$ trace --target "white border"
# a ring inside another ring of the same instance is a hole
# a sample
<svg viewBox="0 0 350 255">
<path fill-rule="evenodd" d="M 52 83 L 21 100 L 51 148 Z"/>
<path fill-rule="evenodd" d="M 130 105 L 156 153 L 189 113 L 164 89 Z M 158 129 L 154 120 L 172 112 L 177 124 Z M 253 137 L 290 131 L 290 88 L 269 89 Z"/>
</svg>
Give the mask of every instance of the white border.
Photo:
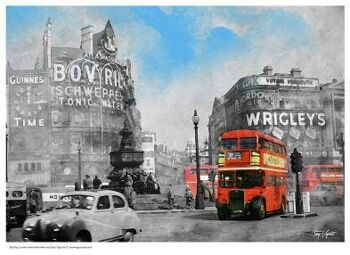
<svg viewBox="0 0 350 255">
<path fill-rule="evenodd" d="M 48 254 L 65 253 L 70 254 L 74 253 L 93 254 L 120 254 L 125 252 L 127 254 L 190 254 L 194 253 L 209 254 L 227 253 L 228 254 L 249 254 L 253 253 L 262 254 L 294 254 L 298 253 L 305 254 L 343 254 L 348 246 L 349 217 L 345 219 L 346 231 L 345 235 L 346 243 L 239 243 L 136 243 L 131 245 L 109 244 L 93 244 L 93 249 L 84 250 L 54 249 L 8 249 L 8 242 L 1 245 L 2 251 L 8 254 Z M 6 41 L 5 37 L 6 33 L 6 6 L 25 5 L 52 6 L 60 5 L 71 6 L 78 6 L 89 5 L 104 6 L 108 5 L 133 6 L 138 5 L 142 6 L 149 5 L 165 6 L 170 5 L 174 6 L 185 5 L 195 6 L 197 5 L 204 6 L 221 5 L 228 6 L 233 5 L 256 6 L 330 6 L 341 5 L 345 6 L 345 70 L 349 70 L 348 65 L 349 56 L 348 47 L 350 42 L 349 37 L 349 1 L 343 0 L 266 0 L 257 1 L 245 0 L 230 0 L 226 1 L 222 0 L 179 0 L 175 1 L 163 0 L 124 0 L 120 1 L 112 0 L 91 1 L 57 0 L 48 1 L 32 0 L 2 0 L 0 3 L 1 7 L 0 11 L 1 27 L 1 42 L 0 55 L 2 59 L 1 64 L 0 87 L 1 101 L 4 105 L 6 101 L 6 88 L 5 84 L 6 64 Z M 4 139 L 5 129 L 4 121 L 0 126 L 1 140 L 1 164 L 3 171 L 2 180 L 5 180 L 5 143 Z M 1 207 L 0 222 L 5 222 L 5 196 L 1 196 Z M 349 188 L 346 188 L 346 194 L 345 215 L 349 215 Z M 349 75 L 345 71 L 345 82 L 346 94 L 348 94 Z M 7 112 L 3 104 L 0 108 L 1 116 L 5 117 Z M 345 135 L 346 147 L 346 153 L 348 151 L 349 131 Z M 1 240 L 5 243 L 5 227 L 3 227 L 1 233 Z M 0 187 L 1 187 L 0 194 L 5 194 L 4 181 L 2 181 Z M 347 112 L 349 109 L 349 99 L 346 95 L 345 108 Z M 349 158 L 347 155 L 346 160 L 346 165 L 349 166 Z M 346 173 L 346 186 L 348 186 L 349 181 Z M 347 116 L 345 125 L 348 126 L 348 118 Z"/>
</svg>

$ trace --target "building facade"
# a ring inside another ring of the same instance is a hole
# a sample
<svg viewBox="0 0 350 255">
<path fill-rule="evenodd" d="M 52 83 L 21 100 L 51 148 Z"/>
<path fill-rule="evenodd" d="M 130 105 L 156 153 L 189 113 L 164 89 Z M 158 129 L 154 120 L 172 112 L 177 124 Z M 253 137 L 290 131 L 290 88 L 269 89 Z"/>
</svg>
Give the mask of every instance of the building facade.
<svg viewBox="0 0 350 255">
<path fill-rule="evenodd" d="M 109 152 L 119 149 L 120 139 L 119 131 L 123 128 L 124 121 L 133 133 L 133 145 L 137 148 L 141 148 L 141 133 L 140 113 L 137 109 L 134 97 L 134 82 L 131 75 L 131 61 L 127 59 L 120 60 L 117 53 L 116 36 L 109 20 L 104 29 L 97 33 L 92 33 L 92 26 L 88 26 L 81 29 L 81 40 L 80 47 L 74 48 L 53 46 L 54 35 L 50 18 L 43 36 L 43 65 L 40 69 L 37 62 L 33 70 L 14 70 L 8 66 L 7 72 L 8 102 L 8 125 L 9 129 L 8 148 L 8 180 L 45 186 L 57 186 L 74 183 L 79 176 L 98 174 L 103 180 L 110 170 L 109 159 Z"/>
<path fill-rule="evenodd" d="M 142 166 L 142 168 L 145 172 L 153 174 L 155 177 L 155 154 L 156 138 L 156 134 L 153 132 L 143 131 L 141 136 L 142 144 L 142 151 L 144 151 L 144 162 Z"/>
<path fill-rule="evenodd" d="M 287 150 L 289 154 L 296 148 L 302 153 L 304 164 L 333 163 L 336 149 L 333 140 L 340 127 L 335 127 L 333 119 L 336 106 L 339 111 L 340 120 L 344 115 L 344 97 L 339 96 L 338 94 L 344 95 L 344 87 L 338 86 L 337 94 L 334 92 L 335 88 L 331 86 L 326 86 L 331 92 L 327 92 L 326 88 L 322 89 L 324 86 L 320 86 L 318 78 L 309 78 L 302 76 L 301 70 L 297 68 L 293 68 L 289 74 L 279 73 L 272 74 L 273 68 L 266 65 L 262 74 L 246 76 L 242 78 L 225 94 L 224 99 L 225 118 L 226 130 L 245 129 L 257 129 L 271 135 L 283 140 L 286 144 Z M 220 137 L 221 133 L 215 133 L 215 121 L 222 122 L 222 117 L 217 115 L 215 110 L 209 120 L 209 126 L 211 142 Z M 339 103 L 328 104 L 328 101 Z M 330 95 L 334 96 L 332 100 Z"/>
<path fill-rule="evenodd" d="M 226 118 L 224 102 L 224 97 L 216 97 L 214 100 L 213 108 L 212 109 L 212 113 L 209 117 L 208 129 L 209 139 L 209 163 L 214 164 L 216 164 L 218 153 L 217 149 L 219 146 L 220 142 L 218 138 L 220 137 L 223 132 L 227 130 L 226 125 Z"/>
</svg>

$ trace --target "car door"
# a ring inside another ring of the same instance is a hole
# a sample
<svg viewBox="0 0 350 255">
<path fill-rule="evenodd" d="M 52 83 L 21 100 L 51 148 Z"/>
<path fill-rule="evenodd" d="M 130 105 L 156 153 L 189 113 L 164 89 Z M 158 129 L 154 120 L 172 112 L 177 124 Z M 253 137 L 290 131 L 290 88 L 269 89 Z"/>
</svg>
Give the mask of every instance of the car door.
<svg viewBox="0 0 350 255">
<path fill-rule="evenodd" d="M 121 196 L 114 194 L 112 196 L 112 210 L 113 210 L 111 222 L 113 224 L 114 232 L 116 237 L 119 236 L 123 235 L 123 229 L 124 229 L 128 228 L 128 220 L 127 216 L 126 203 L 127 203 Z"/>
<path fill-rule="evenodd" d="M 97 241 L 108 241 L 108 240 L 113 238 L 114 236 L 114 228 L 112 223 L 111 225 L 111 222 L 113 218 L 113 212 L 111 203 L 110 198 L 110 196 L 106 195 L 101 195 L 98 199 L 97 201 L 96 208 L 93 218 L 93 222 L 92 222 L 94 230 L 93 231 L 94 238 L 93 239 Z"/>
</svg>

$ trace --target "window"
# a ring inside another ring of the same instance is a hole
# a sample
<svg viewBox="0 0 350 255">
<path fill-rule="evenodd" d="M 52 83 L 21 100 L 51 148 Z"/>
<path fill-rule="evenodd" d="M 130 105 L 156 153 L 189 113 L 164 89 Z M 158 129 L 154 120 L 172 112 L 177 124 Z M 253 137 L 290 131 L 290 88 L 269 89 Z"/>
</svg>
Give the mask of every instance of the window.
<svg viewBox="0 0 350 255">
<path fill-rule="evenodd" d="M 251 137 L 247 138 L 240 138 L 240 148 L 243 149 L 249 149 L 256 148 L 256 138 L 254 137 Z"/>
<path fill-rule="evenodd" d="M 23 192 L 21 191 L 13 191 L 12 193 L 12 197 L 22 197 L 23 196 Z"/>
<path fill-rule="evenodd" d="M 115 208 L 123 208 L 125 205 L 124 201 L 121 197 L 114 195 L 112 196 L 113 206 Z"/>
<path fill-rule="evenodd" d="M 284 184 L 284 177 L 282 176 L 278 176 L 280 177 L 276 177 L 276 185 L 279 186 L 283 186 Z"/>
<path fill-rule="evenodd" d="M 41 171 L 41 163 L 39 163 L 41 162 L 37 163 L 37 170 L 40 171 Z"/>
<path fill-rule="evenodd" d="M 95 198 L 93 196 L 81 195 L 67 195 L 69 196 L 64 196 L 60 198 L 57 209 L 58 208 L 59 209 L 65 208 L 68 209 L 74 209 L 78 208 L 81 209 L 85 209 L 89 210 L 92 208 L 94 201 Z"/>
<path fill-rule="evenodd" d="M 109 209 L 110 208 L 110 204 L 109 197 L 107 196 L 103 196 L 99 198 L 97 205 L 97 209 L 101 210 L 105 209 Z"/>
<path fill-rule="evenodd" d="M 237 186 L 239 188 L 252 188 L 258 186 L 262 186 L 264 182 L 264 172 L 260 171 L 249 171 L 246 170 L 242 171 L 238 171 L 236 172 Z"/>
<path fill-rule="evenodd" d="M 153 138 L 152 137 L 148 137 L 144 136 L 146 137 L 142 137 L 142 142 L 145 143 L 152 143 L 153 142 Z"/>
<path fill-rule="evenodd" d="M 22 163 L 18 163 L 18 171 L 21 172 L 22 172 Z"/>
<path fill-rule="evenodd" d="M 31 171 L 35 171 L 35 163 L 31 163 Z"/>
<path fill-rule="evenodd" d="M 29 167 L 28 163 L 24 163 L 24 171 L 27 171 L 25 172 L 29 171 Z"/>
<path fill-rule="evenodd" d="M 220 187 L 229 188 L 234 187 L 234 172 L 230 171 L 226 171 L 228 172 L 221 172 L 219 176 L 219 185 Z"/>
<path fill-rule="evenodd" d="M 276 177 L 274 176 L 268 176 L 267 179 L 267 186 L 276 186 Z"/>
<path fill-rule="evenodd" d="M 221 143 L 225 150 L 233 150 L 237 148 L 237 139 L 223 139 Z"/>
</svg>

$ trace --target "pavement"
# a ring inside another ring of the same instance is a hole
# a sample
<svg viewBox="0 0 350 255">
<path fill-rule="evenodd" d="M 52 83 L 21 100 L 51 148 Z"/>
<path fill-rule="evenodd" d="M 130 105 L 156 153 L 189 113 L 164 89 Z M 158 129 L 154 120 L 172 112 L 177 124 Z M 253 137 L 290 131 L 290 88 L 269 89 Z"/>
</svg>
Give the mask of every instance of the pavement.
<svg viewBox="0 0 350 255">
<path fill-rule="evenodd" d="M 344 206 L 321 206 L 313 207 L 312 211 L 317 213 L 319 217 L 295 218 L 281 218 L 280 215 L 268 215 L 264 220 L 251 220 L 236 216 L 226 220 L 219 220 L 214 207 L 209 206 L 202 210 L 187 210 L 183 209 L 163 210 L 142 210 L 136 211 L 141 221 L 141 229 L 144 231 L 135 237 L 135 242 L 282 242 L 344 242 Z M 21 228 L 17 227 L 6 233 L 6 242 L 21 242 Z"/>
<path fill-rule="evenodd" d="M 216 207 L 207 207 L 204 209 L 190 209 L 192 210 L 184 209 L 171 209 L 165 210 L 167 209 L 151 210 L 136 210 L 134 211 L 138 214 L 153 214 L 170 213 L 194 213 L 212 211 L 216 211 Z"/>
</svg>

